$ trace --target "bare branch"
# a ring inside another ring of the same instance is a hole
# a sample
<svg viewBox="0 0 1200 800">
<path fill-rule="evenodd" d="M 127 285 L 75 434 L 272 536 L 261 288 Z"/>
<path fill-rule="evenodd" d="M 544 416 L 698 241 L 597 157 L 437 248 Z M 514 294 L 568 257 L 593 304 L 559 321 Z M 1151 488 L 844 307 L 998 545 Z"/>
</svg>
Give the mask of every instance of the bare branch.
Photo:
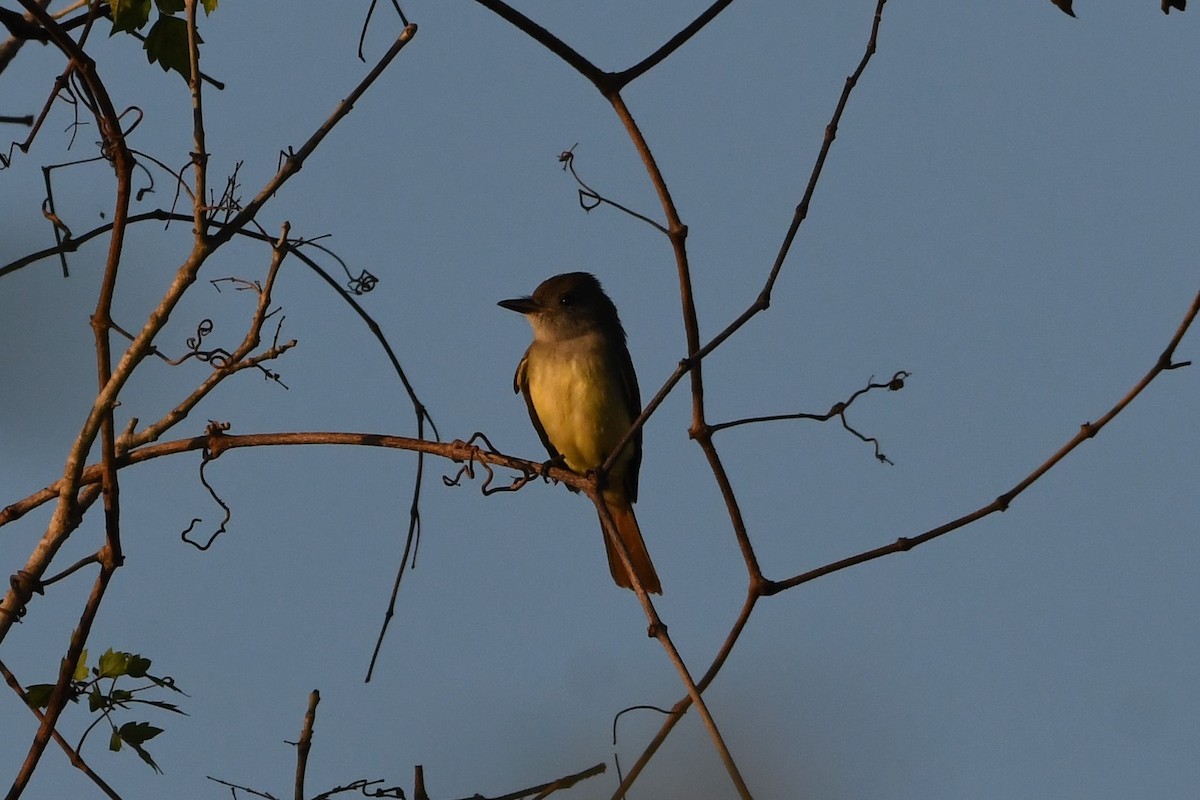
<svg viewBox="0 0 1200 800">
<path fill-rule="evenodd" d="M 212 235 L 209 245 L 214 249 L 230 239 L 256 216 L 260 208 L 293 176 L 298 173 L 307 159 L 335 126 L 351 111 L 354 105 L 365 93 L 417 32 L 417 25 L 410 23 L 402 31 L 396 40 L 369 72 L 335 108 L 331 114 L 298 150 L 288 152 L 280 168 L 252 200 L 233 217 L 222 230 Z"/>
<path fill-rule="evenodd" d="M 479 793 L 460 800 L 521 800 L 534 794 L 538 798 L 544 798 L 561 789 L 569 788 L 582 781 L 606 772 L 606 765 L 601 761 L 591 767 L 576 773 L 564 776 L 555 780 L 506 794 L 493 797 L 485 797 Z"/>
<path fill-rule="evenodd" d="M 898 391 L 904 387 L 904 382 L 911 374 L 906 371 L 897 371 L 887 383 L 875 383 L 873 377 L 868 382 L 866 386 L 856 391 L 846 400 L 835 403 L 827 412 L 818 414 L 801 412 L 744 418 L 716 424 L 708 425 L 710 433 L 738 426 L 766 422 L 803 419 L 817 421 L 826 421 L 837 416 L 843 428 L 864 442 L 874 445 L 876 459 L 883 463 L 892 463 L 882 452 L 878 439 L 866 436 L 849 424 L 845 413 L 852 403 L 859 397 L 873 390 L 884 389 L 891 391 Z"/>
<path fill-rule="evenodd" d="M 305 800 L 304 787 L 308 756 L 310 751 L 317 706 L 320 700 L 320 693 L 314 689 L 310 694 L 301 735 L 297 743 L 297 763 L 294 794 L 295 800 Z"/>
<path fill-rule="evenodd" d="M 612 76 L 617 90 L 621 89 L 666 59 L 721 13 L 734 0 L 717 0 L 713 4 L 653 53 L 638 63 Z"/>
<path fill-rule="evenodd" d="M 668 229 L 654 220 L 621 204 L 607 198 L 598 193 L 582 180 L 575 169 L 574 146 L 570 149 L 562 152 L 558 158 L 564 170 L 569 170 L 572 176 L 581 188 L 578 190 L 581 208 L 588 212 L 602 204 L 610 205 L 628 215 L 648 224 L 664 234 L 669 235 Z"/>
<path fill-rule="evenodd" d="M 1198 292 L 1170 341 L 1153 366 L 1126 394 L 1097 421 L 1083 423 L 1079 431 L 1056 452 L 1017 484 L 990 503 L 956 519 L 912 537 L 902 537 L 891 543 L 823 566 L 781 581 L 771 581 L 762 589 L 765 595 L 775 594 L 835 572 L 889 555 L 906 551 L 965 526 L 993 513 L 1005 511 L 1016 497 L 1055 466 L 1082 443 L 1095 436 L 1115 417 L 1129 405 L 1162 372 L 1188 366 L 1192 362 L 1175 362 L 1173 358 L 1175 350 L 1200 311 L 1200 292 Z"/>
<path fill-rule="evenodd" d="M 100 605 L 112 576 L 119 564 L 116 560 L 110 541 L 106 541 L 100 552 L 101 567 L 77 626 L 72 632 L 68 649 L 60 664 L 59 674 L 45 711 L 40 717 L 40 723 L 25 759 L 15 777 L 6 800 L 17 800 L 28 784 L 44 751 L 55 731 L 55 727 L 69 697 L 69 689 L 74 672 L 85 646 Z"/>
<path fill-rule="evenodd" d="M 97 774 L 90 767 L 82 757 L 76 748 L 73 748 L 57 730 L 52 730 L 51 736 L 67 756 L 71 764 L 82 772 L 111 800 L 123 800 L 118 793 Z M 14 691 L 40 722 L 44 720 L 44 713 L 39 709 L 29 705 L 27 694 L 20 684 L 16 677 L 4 663 L 0 660 L 0 671 L 6 682 Z"/>
<path fill-rule="evenodd" d="M 227 434 L 211 430 L 208 435 L 145 445 L 121 454 L 116 460 L 116 467 L 124 468 L 158 458 L 187 452 L 206 451 L 213 460 L 228 450 L 250 447 L 332 445 L 379 447 L 404 450 L 436 456 L 456 462 L 474 461 L 503 467 L 522 473 L 538 473 L 543 470 L 549 478 L 584 492 L 594 491 L 594 480 L 561 467 L 547 467 L 541 463 L 489 451 L 460 440 L 436 442 L 423 439 L 371 433 L 337 432 L 299 432 L 244 434 Z M 30 511 L 54 499 L 60 492 L 60 480 L 0 510 L 0 526 L 14 521 Z M 101 465 L 90 465 L 81 471 L 79 484 L 94 484 L 102 479 Z"/>
<path fill-rule="evenodd" d="M 560 39 L 538 24 L 501 0 L 476 0 L 476 2 L 499 16 L 552 52 L 573 68 L 603 92 L 611 76 L 603 71 Z"/>
</svg>

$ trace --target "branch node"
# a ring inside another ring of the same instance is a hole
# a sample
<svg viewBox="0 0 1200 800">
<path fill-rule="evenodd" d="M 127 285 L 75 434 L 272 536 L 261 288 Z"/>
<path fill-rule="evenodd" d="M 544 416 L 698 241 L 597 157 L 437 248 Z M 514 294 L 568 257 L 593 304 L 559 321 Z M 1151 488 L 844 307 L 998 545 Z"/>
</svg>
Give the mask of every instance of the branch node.
<svg viewBox="0 0 1200 800">
<path fill-rule="evenodd" d="M 780 590 L 776 582 L 766 579 L 760 572 L 751 576 L 750 585 L 750 593 L 754 596 L 761 597 L 770 596 L 776 593 Z"/>
<path fill-rule="evenodd" d="M 24 569 L 20 569 L 10 577 L 10 586 L 16 594 L 19 601 L 15 614 L 19 618 L 24 616 L 26 612 L 26 603 L 35 594 L 44 595 L 44 584 L 35 576 Z"/>
<path fill-rule="evenodd" d="M 224 432 L 230 430 L 232 423 L 209 420 L 205 433 L 206 441 L 204 452 L 205 461 L 214 460 L 220 456 L 225 449 L 224 440 Z"/>
</svg>

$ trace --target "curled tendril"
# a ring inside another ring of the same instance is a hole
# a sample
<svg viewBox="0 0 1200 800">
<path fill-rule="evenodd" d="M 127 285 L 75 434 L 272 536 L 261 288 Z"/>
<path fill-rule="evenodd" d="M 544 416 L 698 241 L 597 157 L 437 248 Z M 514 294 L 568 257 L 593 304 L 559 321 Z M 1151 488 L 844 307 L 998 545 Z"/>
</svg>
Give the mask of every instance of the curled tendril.
<svg viewBox="0 0 1200 800">
<path fill-rule="evenodd" d="M 657 712 L 666 716 L 678 715 L 683 712 L 674 712 L 657 706 L 649 705 L 636 705 L 624 709 L 617 713 L 613 719 L 612 726 L 612 743 L 615 749 L 617 742 L 617 725 L 621 716 L 627 712 L 639 710 L 648 710 Z M 615 766 L 617 771 L 618 781 L 624 781 L 624 774 L 621 766 L 619 754 L 614 751 L 613 756 Z"/>
<path fill-rule="evenodd" d="M 200 349 L 204 339 L 214 331 L 215 325 L 211 319 L 205 318 L 198 323 L 195 336 L 186 338 L 186 345 L 190 350 L 177 360 L 167 362 L 176 367 L 189 359 L 194 358 L 202 362 L 211 364 L 214 368 L 219 369 L 224 367 L 228 364 L 232 354 L 222 348 L 216 348 L 209 350 Z"/>
<path fill-rule="evenodd" d="M 640 704 L 625 708 L 620 711 L 614 716 L 612 724 L 612 742 L 614 746 L 617 744 L 617 727 L 620 717 L 628 712 L 643 710 L 654 711 L 666 716 L 674 715 L 672 711 L 657 706 L 645 704 Z M 673 712 L 677 715 L 680 712 Z"/>
<path fill-rule="evenodd" d="M 52 198 L 48 197 L 43 200 L 42 207 L 42 215 L 54 226 L 57 231 L 61 232 L 63 238 L 62 241 L 68 241 L 73 238 L 70 228 L 63 222 L 54 209 Z"/>
<path fill-rule="evenodd" d="M 44 595 L 44 583 L 36 578 L 28 571 L 24 569 L 18 569 L 9 579 L 10 588 L 15 592 L 18 597 L 31 596 L 35 594 Z M 23 602 L 14 609 L 0 609 L 0 612 L 9 613 L 15 621 L 20 622 L 27 613 L 27 606 Z"/>
<path fill-rule="evenodd" d="M 357 55 L 361 62 L 366 62 L 363 50 L 365 39 L 371 18 L 377 5 L 377 0 L 371 0 L 368 10 L 364 19 L 359 41 Z M 397 0 L 392 0 L 392 5 L 397 13 L 403 26 L 407 27 L 409 23 L 401 8 Z"/>
<path fill-rule="evenodd" d="M 741 419 L 708 426 L 711 433 L 724 429 L 752 423 L 803 419 L 824 422 L 837 417 L 844 429 L 865 443 L 873 445 L 875 458 L 882 463 L 893 465 L 892 461 L 882 452 L 879 440 L 862 434 L 849 423 L 846 417 L 846 413 L 850 406 L 861 396 L 875 390 L 885 389 L 891 391 L 898 391 L 904 388 L 905 380 L 912 375 L 909 371 L 899 370 L 885 382 L 877 383 L 874 376 L 868 379 L 867 385 L 857 390 L 845 400 L 835 402 L 826 413 L 799 413 L 781 414 Z"/>
<path fill-rule="evenodd" d="M 144 113 L 140 107 L 136 106 L 129 106 L 118 116 L 118 120 L 123 121 L 126 116 L 132 113 L 135 117 L 132 123 L 126 128 L 122 129 L 122 136 L 129 136 L 140 124 L 144 117 Z"/>
<path fill-rule="evenodd" d="M 195 337 L 190 337 L 185 341 L 190 351 L 198 351 L 201 344 L 204 338 L 213 332 L 215 325 L 211 319 L 205 318 L 198 324 Z"/>
<path fill-rule="evenodd" d="M 229 507 L 217 494 L 206 478 L 205 471 L 208 464 L 213 460 L 206 451 L 199 469 L 199 477 L 201 482 L 215 502 L 224 510 L 224 516 L 219 526 L 203 544 L 190 538 L 189 535 L 198 523 L 203 521 L 199 518 L 194 518 L 186 529 L 181 532 L 180 536 L 183 541 L 202 551 L 207 551 L 221 534 L 225 532 L 232 515 Z"/>
<path fill-rule="evenodd" d="M 320 250 L 335 260 L 341 267 L 347 278 L 346 289 L 351 295 L 362 295 L 368 293 L 374 289 L 379 282 L 379 278 L 365 269 L 357 276 L 352 275 L 344 259 L 331 249 L 318 243 L 319 239 L 329 237 L 327 235 L 309 239 L 298 239 L 293 242 L 293 247 L 310 247 Z"/>
<path fill-rule="evenodd" d="M 356 295 L 361 295 L 372 291 L 376 286 L 378 282 L 378 278 L 364 269 L 358 277 L 351 278 L 347 283 L 347 290 Z"/>
<path fill-rule="evenodd" d="M 148 185 L 138 189 L 136 193 L 136 201 L 141 202 L 146 194 L 152 194 L 155 190 L 155 183 L 153 174 L 150 171 L 140 160 L 135 161 L 134 167 L 142 171 L 145 175 L 148 181 Z"/>
<path fill-rule="evenodd" d="M 843 428 L 865 443 L 873 445 L 875 451 L 874 456 L 879 462 L 894 466 L 894 463 L 881 451 L 881 444 L 877 438 L 866 436 L 849 424 L 845 416 L 845 412 L 850 403 L 863 394 L 876 389 L 886 389 L 890 391 L 899 391 L 904 388 L 904 380 L 912 375 L 908 372 L 900 369 L 885 383 L 876 383 L 873 375 L 868 381 L 867 386 L 855 392 L 847 401 L 836 404 L 831 411 L 839 418 Z"/>
<path fill-rule="evenodd" d="M 374 789 L 369 788 L 375 785 L 383 783 L 382 779 L 373 780 L 359 779 L 343 788 L 347 790 L 359 790 L 364 797 L 387 798 L 393 798 L 397 800 L 405 800 L 405 795 L 403 789 L 399 787 L 390 787 Z"/>
<path fill-rule="evenodd" d="M 521 476 L 513 478 L 512 483 L 506 486 L 492 486 L 492 482 L 496 478 L 494 471 L 488 463 L 480 461 L 479 465 L 483 468 L 487 476 L 481 486 L 482 493 L 486 496 L 501 492 L 512 492 L 518 490 L 537 477 L 538 472 L 526 469 Z M 475 466 L 476 462 L 473 455 L 459 469 L 453 477 L 442 475 L 443 484 L 449 487 L 455 487 L 460 485 L 464 477 L 475 480 Z M 465 444 L 472 447 L 473 451 L 480 451 L 484 449 L 473 444 L 477 441 L 482 441 L 486 447 L 486 452 L 495 455 L 501 454 L 482 432 L 475 432 Z"/>
<path fill-rule="evenodd" d="M 563 170 L 569 172 L 579 186 L 578 195 L 580 206 L 585 212 L 589 212 L 603 204 L 607 204 L 651 226 L 665 234 L 670 234 L 666 227 L 647 216 L 602 196 L 583 181 L 576 171 L 574 149 L 578 142 L 569 149 L 561 152 L 558 157 L 559 163 L 563 164 Z"/>
</svg>

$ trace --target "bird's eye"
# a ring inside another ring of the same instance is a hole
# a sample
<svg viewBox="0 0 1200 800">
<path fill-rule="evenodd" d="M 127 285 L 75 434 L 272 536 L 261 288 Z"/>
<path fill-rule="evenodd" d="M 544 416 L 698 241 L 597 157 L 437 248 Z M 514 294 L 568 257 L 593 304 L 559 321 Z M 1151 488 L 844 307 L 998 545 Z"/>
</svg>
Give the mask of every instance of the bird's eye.
<svg viewBox="0 0 1200 800">
<path fill-rule="evenodd" d="M 566 293 L 561 296 L 559 301 L 561 306 L 568 307 L 575 305 L 576 299 L 574 295 L 570 293 Z"/>
</svg>

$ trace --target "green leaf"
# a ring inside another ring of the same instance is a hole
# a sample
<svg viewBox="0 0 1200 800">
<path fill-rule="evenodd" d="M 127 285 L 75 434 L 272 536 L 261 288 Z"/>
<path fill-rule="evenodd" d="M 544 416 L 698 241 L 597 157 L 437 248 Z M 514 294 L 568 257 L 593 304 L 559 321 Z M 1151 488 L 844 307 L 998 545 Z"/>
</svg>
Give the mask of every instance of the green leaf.
<svg viewBox="0 0 1200 800">
<path fill-rule="evenodd" d="M 187 716 L 187 713 L 182 711 L 177 705 L 163 701 L 139 701 L 146 704 L 152 706 L 175 713 Z"/>
<path fill-rule="evenodd" d="M 133 696 L 132 692 L 125 690 L 119 690 L 113 689 L 109 695 L 109 699 L 113 705 L 120 705 L 132 700 Z"/>
<path fill-rule="evenodd" d="M 154 770 L 157 774 L 163 774 L 161 769 L 146 750 L 140 746 L 136 745 L 131 745 L 142 760 Z"/>
<path fill-rule="evenodd" d="M 94 712 L 107 706 L 107 698 L 102 694 L 97 686 L 93 686 L 88 695 L 89 701 L 89 711 Z"/>
<path fill-rule="evenodd" d="M 86 662 L 88 653 L 86 648 L 82 650 L 82 651 L 74 672 L 73 679 L 76 681 L 81 682 L 87 680 L 88 674 L 88 670 Z"/>
<path fill-rule="evenodd" d="M 119 730 L 121 739 L 133 747 L 141 759 L 158 773 L 163 772 L 149 754 L 141 745 L 161 733 L 163 730 L 147 723 L 130 723 L 123 724 Z"/>
<path fill-rule="evenodd" d="M 182 19 L 170 16 L 160 16 L 147 35 L 144 45 L 149 62 L 159 64 L 164 71 L 175 70 L 187 81 L 190 77 L 189 53 L 186 22 Z"/>
<path fill-rule="evenodd" d="M 127 743 L 133 746 L 139 745 L 155 737 L 164 731 L 162 729 L 145 722 L 128 722 L 121 726 L 119 730 L 121 738 Z"/>
<path fill-rule="evenodd" d="M 110 4 L 113 23 L 113 27 L 110 35 L 114 34 L 119 31 L 135 31 L 143 27 L 148 21 L 151 8 L 151 0 L 111 0 Z"/>
<path fill-rule="evenodd" d="M 218 0 L 203 0 L 203 6 L 206 13 L 206 16 L 209 15 L 215 11 L 218 5 Z"/>
<path fill-rule="evenodd" d="M 110 737 L 109 749 L 113 752 L 119 752 L 122 747 L 122 742 L 121 737 L 118 731 L 114 729 Z"/>
<path fill-rule="evenodd" d="M 100 678 L 115 678 L 128 673 L 130 654 L 122 651 L 114 651 L 110 648 L 100 658 L 98 666 Z"/>
<path fill-rule="evenodd" d="M 32 708 L 45 709 L 48 705 L 52 693 L 54 688 L 54 684 L 37 684 L 26 687 L 26 702 Z"/>
<path fill-rule="evenodd" d="M 147 671 L 151 665 L 151 660 L 143 657 L 139 654 L 132 654 L 129 659 L 127 670 L 127 674 L 131 677 L 136 678 L 141 678 L 146 676 Z"/>
<path fill-rule="evenodd" d="M 185 0 L 154 0 L 161 14 L 170 15 L 185 10 Z"/>
</svg>

